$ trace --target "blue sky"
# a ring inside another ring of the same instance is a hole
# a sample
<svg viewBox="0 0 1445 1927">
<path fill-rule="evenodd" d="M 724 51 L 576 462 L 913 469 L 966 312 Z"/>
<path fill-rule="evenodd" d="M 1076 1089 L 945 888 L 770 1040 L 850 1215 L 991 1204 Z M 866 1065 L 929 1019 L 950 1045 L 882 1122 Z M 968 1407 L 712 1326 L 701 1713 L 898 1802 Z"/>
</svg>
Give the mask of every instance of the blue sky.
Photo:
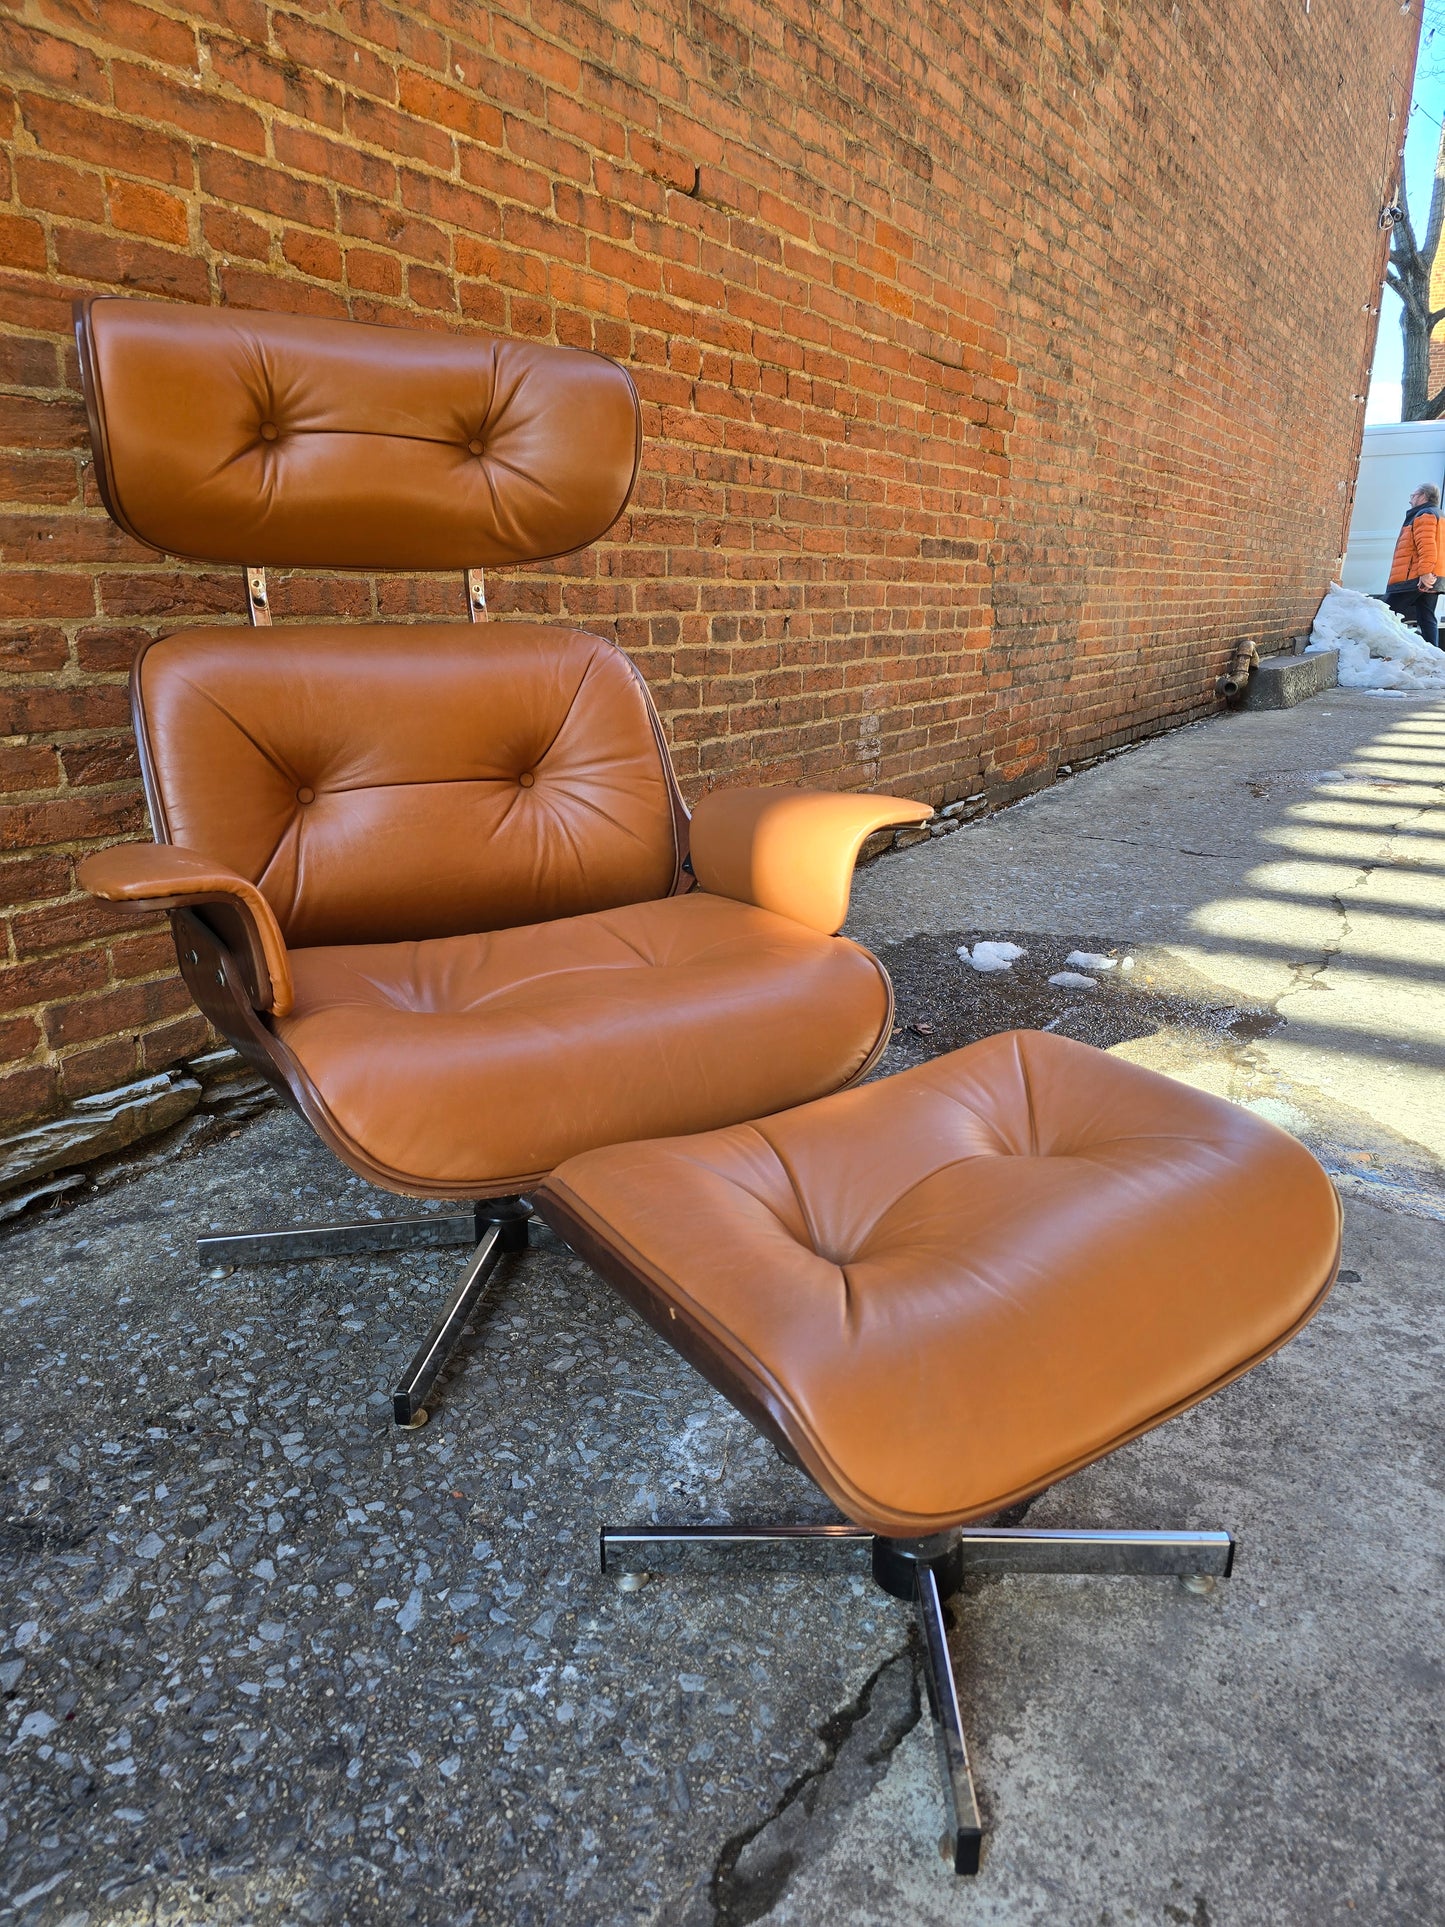
<svg viewBox="0 0 1445 1927">
<path fill-rule="evenodd" d="M 1420 237 L 1427 219 L 1435 160 L 1445 114 L 1445 0 L 1426 0 L 1425 21 L 1405 153 L 1405 166 L 1412 216 Z M 1401 303 L 1387 286 L 1384 291 L 1376 353 L 1372 371 L 1367 421 L 1398 421 L 1400 417 L 1400 391 L 1402 348 L 1399 321 Z"/>
</svg>

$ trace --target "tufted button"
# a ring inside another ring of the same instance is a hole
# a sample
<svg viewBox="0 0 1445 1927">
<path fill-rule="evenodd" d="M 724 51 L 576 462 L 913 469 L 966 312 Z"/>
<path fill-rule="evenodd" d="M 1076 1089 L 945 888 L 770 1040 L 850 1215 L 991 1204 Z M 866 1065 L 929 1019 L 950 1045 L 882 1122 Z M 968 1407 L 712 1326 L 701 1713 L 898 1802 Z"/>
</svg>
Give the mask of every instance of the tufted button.
<svg viewBox="0 0 1445 1927">
<path fill-rule="evenodd" d="M 484 451 L 484 443 L 478 438 L 473 438 L 468 444 L 468 452 L 474 456 L 480 456 Z"/>
<path fill-rule="evenodd" d="M 263 439 L 269 442 L 274 442 L 278 437 L 280 432 L 276 424 L 270 421 L 265 421 L 260 426 L 260 434 Z"/>
<path fill-rule="evenodd" d="M 535 783 L 535 775 L 529 771 L 523 771 L 518 778 L 518 782 L 521 787 L 528 788 L 532 787 Z"/>
<path fill-rule="evenodd" d="M 315 798 L 314 790 L 308 786 L 303 786 L 297 789 L 297 801 L 304 805 L 314 802 Z"/>
</svg>

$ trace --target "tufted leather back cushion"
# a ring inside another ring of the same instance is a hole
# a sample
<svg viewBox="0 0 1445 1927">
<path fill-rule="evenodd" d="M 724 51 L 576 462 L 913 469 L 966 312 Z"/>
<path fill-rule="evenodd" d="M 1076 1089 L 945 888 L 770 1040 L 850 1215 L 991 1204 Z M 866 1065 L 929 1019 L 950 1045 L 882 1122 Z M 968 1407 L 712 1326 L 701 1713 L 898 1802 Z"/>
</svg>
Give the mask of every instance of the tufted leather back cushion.
<svg viewBox="0 0 1445 1927">
<path fill-rule="evenodd" d="M 180 633 L 149 646 L 137 664 L 132 697 L 157 836 L 227 865 L 260 886 L 293 947 L 418 939 L 508 927 L 663 897 L 675 886 L 678 859 L 674 785 L 648 693 L 627 657 L 595 636 L 532 624 L 216 628 Z"/>
<path fill-rule="evenodd" d="M 141 541 L 178 555 L 236 563 L 402 570 L 458 569 L 545 559 L 583 547 L 603 534 L 628 503 L 640 449 L 640 415 L 631 378 L 617 364 L 590 352 L 477 336 L 465 337 L 287 315 L 204 309 L 173 303 L 99 297 L 76 307 L 77 335 L 101 493 L 114 520 Z"/>
</svg>

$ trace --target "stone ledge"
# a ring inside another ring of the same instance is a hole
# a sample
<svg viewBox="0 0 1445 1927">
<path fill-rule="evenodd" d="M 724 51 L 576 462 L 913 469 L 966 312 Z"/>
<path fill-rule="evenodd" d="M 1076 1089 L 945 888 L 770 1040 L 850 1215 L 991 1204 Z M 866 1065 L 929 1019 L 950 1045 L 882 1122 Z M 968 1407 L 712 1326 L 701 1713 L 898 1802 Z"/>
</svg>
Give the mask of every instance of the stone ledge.
<svg viewBox="0 0 1445 1927">
<path fill-rule="evenodd" d="M 1263 659 L 1251 675 L 1241 707 L 1253 710 L 1272 710 L 1289 708 L 1327 689 L 1338 686 L 1339 651 L 1331 649 L 1308 655 L 1279 655 Z"/>
<path fill-rule="evenodd" d="M 106 1187 L 155 1148 L 171 1153 L 197 1131 L 211 1132 L 222 1123 L 236 1123 L 274 1102 L 275 1092 L 227 1046 L 155 1075 L 75 1101 L 68 1111 L 0 1139 L 0 1222 L 80 1191 Z"/>
</svg>

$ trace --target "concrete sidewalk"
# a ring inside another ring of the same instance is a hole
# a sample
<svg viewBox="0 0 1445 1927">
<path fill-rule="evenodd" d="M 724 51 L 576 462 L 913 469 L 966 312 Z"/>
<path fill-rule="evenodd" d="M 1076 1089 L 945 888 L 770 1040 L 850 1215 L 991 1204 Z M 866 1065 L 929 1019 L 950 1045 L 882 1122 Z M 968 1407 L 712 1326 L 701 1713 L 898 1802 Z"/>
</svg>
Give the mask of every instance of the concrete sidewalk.
<svg viewBox="0 0 1445 1927">
<path fill-rule="evenodd" d="M 855 892 L 850 931 L 879 948 L 927 933 L 1029 933 L 1132 952 L 1148 968 L 1106 974 L 1102 1001 L 1141 995 L 1151 974 L 1158 992 L 1182 999 L 1175 1022 L 1164 1007 L 1130 1055 L 1258 1108 L 1300 1134 L 1356 1184 L 1390 1193 L 1419 1184 L 1439 1203 L 1445 1128 L 1445 700 L 1398 702 L 1337 688 L 1292 711 L 1235 714 L 1161 738 L 940 843 L 922 845 L 864 873 Z M 1100 1017 L 1084 1017 L 1077 994 L 1054 992 L 1029 1006 L 1029 1018 L 1083 1035 Z M 1214 1048 L 1202 1048 L 1198 1019 L 1212 1009 L 1250 1012 Z"/>
<path fill-rule="evenodd" d="M 77 1927 L 315 1922 L 835 1923 L 1425 1923 L 1442 1919 L 1442 1514 L 1440 944 L 1445 895 L 1445 706 L 1334 693 L 1292 712 L 1230 717 L 1156 741 L 982 824 L 874 865 L 858 882 L 855 927 L 887 950 L 901 1021 L 885 1070 L 1015 1022 L 1050 1023 L 1249 1102 L 1309 1139 L 1347 1191 L 1346 1270 L 1326 1309 L 1286 1351 L 1203 1407 L 1034 1501 L 1030 1523 L 1234 1526 L 1242 1544 L 1236 1577 L 1205 1599 L 1169 1582 L 998 1580 L 960 1602 L 954 1644 L 990 1840 L 981 1877 L 960 1883 L 943 1868 L 929 1720 L 920 1710 L 907 1612 L 868 1587 L 814 1579 L 666 1580 L 626 1592 L 594 1571 L 599 1522 L 828 1516 L 820 1500 L 563 1248 L 548 1240 L 502 1272 L 428 1428 L 394 1434 L 384 1393 L 457 1268 L 445 1252 L 197 1276 L 191 1241 L 203 1229 L 393 1211 L 282 1114 L 6 1238 L 0 1325 L 8 1365 L 0 1545 L 0 1922 Z M 1072 948 L 1134 955 L 1090 992 L 1047 984 Z M 1014 934 L 1029 956 L 992 979 L 959 963 L 958 942 Z"/>
</svg>

